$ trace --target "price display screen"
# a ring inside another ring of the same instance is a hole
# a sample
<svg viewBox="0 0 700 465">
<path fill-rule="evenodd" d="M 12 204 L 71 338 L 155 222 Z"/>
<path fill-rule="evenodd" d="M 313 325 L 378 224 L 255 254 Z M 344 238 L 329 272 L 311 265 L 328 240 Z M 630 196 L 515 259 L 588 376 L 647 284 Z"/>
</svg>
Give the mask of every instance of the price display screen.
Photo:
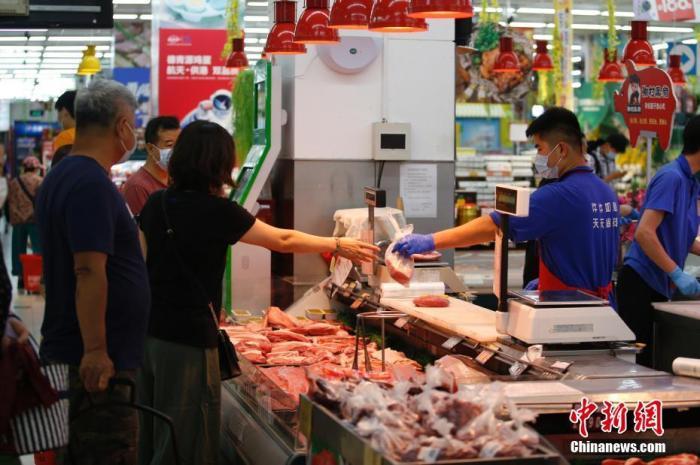
<svg viewBox="0 0 700 465">
<path fill-rule="evenodd" d="M 510 189 L 506 187 L 496 186 L 496 210 L 502 213 L 516 215 L 517 211 L 518 190 Z"/>
</svg>

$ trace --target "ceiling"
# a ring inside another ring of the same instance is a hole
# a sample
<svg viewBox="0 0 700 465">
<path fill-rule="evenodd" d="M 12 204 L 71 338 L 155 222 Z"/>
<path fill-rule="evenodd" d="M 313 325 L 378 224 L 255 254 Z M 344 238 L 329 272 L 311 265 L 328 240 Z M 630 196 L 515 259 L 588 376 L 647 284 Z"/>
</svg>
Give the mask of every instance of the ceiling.
<svg viewBox="0 0 700 465">
<path fill-rule="evenodd" d="M 111 69 L 114 59 L 113 30 L 45 30 L 13 31 L 0 30 L 0 99 L 25 98 L 44 100 L 60 95 L 65 88 L 75 88 L 75 73 L 86 43 L 95 43 L 104 68 Z M 509 2 L 501 1 L 497 11 L 503 21 L 511 20 L 511 27 L 533 29 L 537 38 L 550 39 L 553 28 L 553 9 L 551 0 L 514 0 Z M 272 0 L 247 0 L 244 21 L 246 52 L 252 62 L 259 58 L 271 24 Z M 607 2 L 574 1 L 573 19 L 575 55 L 582 54 L 580 45 L 586 36 L 605 34 L 608 21 Z M 693 24 L 683 23 L 655 23 L 649 26 L 650 40 L 660 52 L 668 41 L 694 41 Z M 114 0 L 114 20 L 133 21 L 148 21 L 152 20 L 150 0 Z M 629 30 L 629 22 L 633 16 L 632 0 L 615 0 L 617 27 L 623 32 Z M 481 11 L 479 0 L 473 0 L 477 14 Z M 302 1 L 297 0 L 300 14 Z"/>
</svg>

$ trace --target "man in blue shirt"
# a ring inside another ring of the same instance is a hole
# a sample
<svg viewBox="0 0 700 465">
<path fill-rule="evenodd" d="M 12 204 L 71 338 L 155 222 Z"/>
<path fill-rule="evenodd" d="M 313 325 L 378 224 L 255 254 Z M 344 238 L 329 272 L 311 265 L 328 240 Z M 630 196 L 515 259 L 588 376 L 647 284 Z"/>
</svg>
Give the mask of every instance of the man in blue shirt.
<svg viewBox="0 0 700 465">
<path fill-rule="evenodd" d="M 611 280 L 618 253 L 619 233 L 619 207 L 615 193 L 587 167 L 584 137 L 575 114 L 563 108 L 550 108 L 527 128 L 527 137 L 532 137 L 538 152 L 535 167 L 544 178 L 555 178 L 559 180 L 541 187 L 531 195 L 529 217 L 512 217 L 510 221 L 510 236 L 514 241 L 538 240 L 540 248 L 540 290 L 556 290 L 579 289 L 607 298 L 611 290 Z M 500 223 L 500 214 L 492 213 L 461 226 L 428 235 L 413 234 L 399 241 L 394 250 L 406 256 L 444 248 L 473 245 L 493 241 Z"/>
<path fill-rule="evenodd" d="M 141 363 L 150 305 L 150 292 L 147 271 L 139 245 L 137 226 L 109 174 L 112 166 L 129 158 L 138 144 L 134 130 L 136 102 L 129 90 L 114 81 L 98 80 L 77 93 L 75 109 L 77 124 L 76 137 L 71 154 L 48 174 L 37 196 L 36 212 L 43 248 L 46 299 L 45 316 L 42 328 L 41 356 L 49 362 L 68 364 L 70 368 L 70 418 L 86 406 L 86 391 L 91 392 L 93 401 L 98 403 L 116 400 L 127 401 L 130 389 L 120 386 L 107 390 L 111 377 L 135 381 L 135 371 Z M 78 463 L 133 464 L 137 459 L 138 416 L 130 409 L 105 409 L 89 412 L 71 425 L 70 439 Z"/>
<path fill-rule="evenodd" d="M 682 154 L 674 161 L 661 168 L 656 174 L 649 185 L 643 205 L 641 220 L 635 233 L 635 239 L 626 257 L 618 278 L 619 313 L 641 342 L 648 345 L 637 358 L 637 362 L 646 366 L 652 366 L 653 356 L 653 336 L 652 332 L 653 310 L 652 303 L 670 300 L 675 289 L 686 296 L 700 296 L 700 285 L 695 277 L 682 272 L 688 253 L 700 254 L 700 244 L 697 240 L 700 186 L 694 175 L 700 171 L 700 116 L 694 116 L 684 128 Z"/>
</svg>

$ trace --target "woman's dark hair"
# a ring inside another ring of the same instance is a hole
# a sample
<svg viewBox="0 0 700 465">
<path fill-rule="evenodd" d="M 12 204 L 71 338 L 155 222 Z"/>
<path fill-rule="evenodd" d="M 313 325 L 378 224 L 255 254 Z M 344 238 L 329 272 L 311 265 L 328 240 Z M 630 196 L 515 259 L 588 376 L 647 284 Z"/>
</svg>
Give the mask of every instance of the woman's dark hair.
<svg viewBox="0 0 700 465">
<path fill-rule="evenodd" d="M 60 147 L 56 150 L 51 160 L 51 168 L 55 167 L 55 166 L 71 152 L 72 148 L 72 144 L 68 144 Z"/>
<path fill-rule="evenodd" d="M 234 187 L 234 182 L 231 176 L 235 161 L 235 149 L 232 136 L 221 126 L 215 123 L 204 121 L 195 121 L 184 128 L 178 138 L 174 146 L 168 169 L 172 182 L 173 188 L 177 190 L 192 190 L 205 193 L 212 193 L 217 192 L 225 185 Z"/>
</svg>

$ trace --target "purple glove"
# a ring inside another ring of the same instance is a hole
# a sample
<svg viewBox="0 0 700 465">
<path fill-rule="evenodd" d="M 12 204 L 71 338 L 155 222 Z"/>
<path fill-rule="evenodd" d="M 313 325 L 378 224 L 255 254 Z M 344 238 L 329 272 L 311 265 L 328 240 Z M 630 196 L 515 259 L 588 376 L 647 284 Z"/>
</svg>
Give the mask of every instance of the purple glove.
<svg viewBox="0 0 700 465">
<path fill-rule="evenodd" d="M 433 235 L 409 234 L 398 241 L 391 252 L 396 253 L 408 258 L 415 254 L 421 254 L 431 252 L 435 250 L 435 245 Z"/>
</svg>

